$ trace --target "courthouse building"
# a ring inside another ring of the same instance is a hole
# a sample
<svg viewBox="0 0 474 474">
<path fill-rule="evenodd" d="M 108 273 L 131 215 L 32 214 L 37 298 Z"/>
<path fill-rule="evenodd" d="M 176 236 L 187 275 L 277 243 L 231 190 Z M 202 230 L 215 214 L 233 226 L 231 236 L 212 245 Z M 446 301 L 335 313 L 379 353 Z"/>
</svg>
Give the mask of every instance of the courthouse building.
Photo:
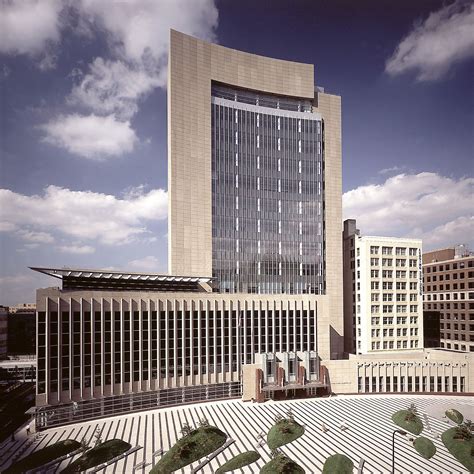
<svg viewBox="0 0 474 474">
<path fill-rule="evenodd" d="M 357 392 L 360 376 L 365 390 L 366 373 L 344 353 L 341 169 L 341 98 L 315 86 L 314 65 L 267 58 L 230 49 L 171 31 L 168 88 L 169 275 L 76 269 L 34 268 L 62 280 L 62 287 L 37 290 L 37 342 L 38 368 L 36 421 L 38 429 L 101 416 L 191 402 L 242 396 L 244 400 L 261 401 L 288 395 L 311 396 L 331 392 Z M 370 390 L 408 391 L 408 384 L 373 382 L 370 374 Z M 463 360 L 460 374 L 465 392 L 470 390 L 469 362 Z M 444 370 L 443 359 L 433 370 Z"/>
</svg>

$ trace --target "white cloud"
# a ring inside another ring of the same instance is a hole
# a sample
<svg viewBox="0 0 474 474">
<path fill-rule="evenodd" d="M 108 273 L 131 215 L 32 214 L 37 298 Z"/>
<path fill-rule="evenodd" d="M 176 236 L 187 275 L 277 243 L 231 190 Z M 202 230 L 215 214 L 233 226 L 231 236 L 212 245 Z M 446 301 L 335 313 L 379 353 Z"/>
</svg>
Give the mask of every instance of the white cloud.
<svg viewBox="0 0 474 474">
<path fill-rule="evenodd" d="M 6 275 L 0 276 L 0 303 L 4 305 L 13 305 L 23 303 L 34 302 L 36 299 L 35 295 L 37 288 L 43 288 L 52 286 L 57 287 L 59 283 L 57 279 L 41 274 L 34 272 L 30 270 L 26 270 L 25 273 L 20 273 L 13 275 Z"/>
<path fill-rule="evenodd" d="M 109 61 L 97 57 L 89 66 L 89 71 L 73 89 L 68 99 L 70 105 L 79 105 L 99 114 L 109 114 L 114 113 L 117 117 L 125 120 L 131 118 L 138 110 L 137 102 L 154 88 L 162 84 L 158 78 L 147 73 L 142 67 L 129 65 L 122 61 Z"/>
<path fill-rule="evenodd" d="M 59 246 L 58 249 L 63 253 L 80 254 L 78 255 L 91 254 L 95 252 L 95 251 L 94 247 L 87 245 L 67 245 L 65 246 Z"/>
<path fill-rule="evenodd" d="M 75 83 L 66 101 L 69 105 L 79 107 L 94 114 L 88 116 L 73 114 L 58 117 L 41 127 L 46 133 L 44 140 L 79 156 L 90 159 L 103 159 L 132 151 L 138 137 L 128 121 L 137 113 L 139 101 L 157 87 L 166 87 L 169 29 L 174 28 L 207 40 L 215 40 L 214 33 L 218 19 L 218 13 L 213 0 L 141 0 L 127 1 L 93 0 L 3 0 L 0 28 L 1 40 L 0 53 L 42 55 L 38 65 L 41 70 L 47 70 L 55 67 L 59 50 L 51 46 L 59 43 L 62 30 L 91 38 L 95 32 L 103 34 L 109 46 L 110 57 L 96 57 L 86 72 L 75 68 L 71 74 Z"/>
<path fill-rule="evenodd" d="M 124 122 L 119 121 L 112 115 L 103 117 L 92 114 L 88 116 L 73 114 L 65 116 L 61 116 L 40 127 L 46 134 L 42 140 L 46 142 L 88 159 L 99 160 L 121 155 L 132 151 L 137 140 L 137 136 L 128 121 Z"/>
<path fill-rule="evenodd" d="M 167 192 L 161 189 L 155 189 L 148 192 L 138 192 L 131 196 L 120 199 L 114 196 L 88 191 L 76 191 L 49 185 L 42 196 L 35 195 L 27 196 L 4 189 L 0 189 L 0 221 L 9 224 L 12 229 L 18 228 L 40 232 L 58 232 L 81 241 L 93 241 L 107 245 L 114 245 L 127 243 L 148 237 L 147 224 L 165 219 L 167 215 Z"/>
<path fill-rule="evenodd" d="M 109 35 L 109 41 L 116 55 L 135 62 L 143 62 L 149 66 L 159 68 L 166 60 L 168 49 L 169 29 L 173 28 L 204 39 L 214 40 L 214 30 L 217 25 L 218 13 L 213 0 L 136 0 L 132 2 L 111 2 L 107 0 L 82 0 L 79 7 L 83 15 L 87 16 L 101 25 Z"/>
<path fill-rule="evenodd" d="M 155 256 L 145 256 L 145 257 L 131 261 L 127 264 L 127 268 L 137 269 L 137 271 L 141 271 L 158 272 L 163 270 L 163 266 Z"/>
<path fill-rule="evenodd" d="M 394 167 L 385 168 L 379 171 L 378 174 L 382 175 L 389 174 L 394 174 L 394 173 L 403 171 L 406 167 L 404 166 L 392 166 Z"/>
<path fill-rule="evenodd" d="M 440 79 L 450 70 L 453 65 L 474 56 L 474 4 L 462 1 L 457 1 L 452 4 L 444 7 L 437 11 L 430 14 L 424 22 L 416 26 L 400 43 L 393 54 L 386 63 L 386 72 L 391 75 L 396 75 L 411 71 L 416 71 L 418 80 L 423 81 Z"/>
<path fill-rule="evenodd" d="M 59 42 L 60 34 L 60 23 L 59 14 L 64 4 L 59 0 L 3 0 L 0 4 L 0 52 L 8 54 L 20 54 L 37 55 L 41 53 L 53 43 Z"/>
<path fill-rule="evenodd" d="M 173 28 L 206 40 L 215 40 L 214 31 L 217 25 L 218 13 L 213 0 L 136 0 L 132 3 L 128 2 L 111 2 L 107 0 L 82 0 L 75 5 L 82 17 L 104 32 L 108 41 L 113 59 L 96 58 L 89 66 L 89 70 L 74 87 L 68 99 L 68 103 L 88 108 L 97 114 L 106 114 L 115 113 L 120 119 L 130 119 L 138 110 L 138 102 L 156 87 L 165 87 L 167 80 L 167 62 L 169 38 L 169 29 Z"/>
<path fill-rule="evenodd" d="M 0 284 L 2 285 L 11 284 L 15 285 L 27 283 L 33 280 L 33 278 L 31 275 L 23 274 L 19 274 L 17 275 L 13 275 L 1 276 L 0 279 Z"/>
<path fill-rule="evenodd" d="M 16 225 L 15 225 L 10 222 L 0 222 L 0 232 L 10 232 L 16 230 Z"/>
<path fill-rule="evenodd" d="M 43 243 L 50 243 L 54 242 L 54 238 L 51 234 L 44 232 L 38 232 L 22 229 L 18 231 L 18 235 L 24 240 L 34 243 L 38 244 Z"/>
<path fill-rule="evenodd" d="M 363 235 L 373 235 L 422 238 L 427 249 L 462 242 L 473 245 L 474 221 L 472 217 L 474 188 L 474 178 L 453 179 L 433 173 L 426 172 L 417 174 L 401 174 L 388 178 L 383 184 L 361 186 L 344 194 L 343 198 L 344 218 L 357 218 L 357 225 Z"/>
</svg>

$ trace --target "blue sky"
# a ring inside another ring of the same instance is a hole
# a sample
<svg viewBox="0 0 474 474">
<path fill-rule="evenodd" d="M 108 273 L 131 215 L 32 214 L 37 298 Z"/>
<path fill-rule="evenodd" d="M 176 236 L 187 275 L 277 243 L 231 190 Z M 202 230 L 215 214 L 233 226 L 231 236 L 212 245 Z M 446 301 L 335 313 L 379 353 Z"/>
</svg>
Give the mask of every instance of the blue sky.
<svg viewBox="0 0 474 474">
<path fill-rule="evenodd" d="M 139 271 L 167 271 L 167 219 L 166 68 L 169 27 L 225 46 L 267 56 L 315 64 L 315 83 L 342 97 L 344 216 L 356 218 L 363 234 L 421 237 L 426 250 L 465 242 L 474 248 L 473 187 L 473 157 L 474 93 L 473 88 L 474 8 L 471 2 L 449 1 L 309 1 L 235 2 L 203 0 L 138 0 L 112 3 L 105 0 L 0 0 L 1 167 L 0 172 L 0 305 L 34 301 L 34 288 L 58 283 L 28 270 L 27 266 L 70 266 L 127 269 Z"/>
</svg>

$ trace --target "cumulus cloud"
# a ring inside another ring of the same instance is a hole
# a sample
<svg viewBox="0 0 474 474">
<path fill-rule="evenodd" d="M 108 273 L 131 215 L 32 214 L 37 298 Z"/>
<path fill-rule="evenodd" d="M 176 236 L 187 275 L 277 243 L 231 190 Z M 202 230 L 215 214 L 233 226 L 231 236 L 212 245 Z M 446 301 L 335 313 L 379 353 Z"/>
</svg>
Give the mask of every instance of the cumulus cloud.
<svg viewBox="0 0 474 474">
<path fill-rule="evenodd" d="M 81 81 L 75 85 L 68 99 L 69 104 L 76 105 L 89 109 L 98 114 L 109 114 L 113 113 L 119 118 L 125 120 L 130 119 L 138 110 L 138 101 L 156 87 L 160 85 L 159 79 L 149 74 L 140 66 L 131 66 L 122 61 L 108 61 L 97 57 L 89 66 L 89 72 L 84 76 L 80 75 Z"/>
<path fill-rule="evenodd" d="M 116 245 L 139 241 L 148 237 L 150 232 L 147 228 L 148 224 L 165 219 L 167 215 L 167 193 L 161 189 L 155 189 L 148 192 L 135 193 L 132 197 L 118 198 L 114 196 L 88 191 L 76 191 L 54 186 L 48 186 L 42 195 L 27 196 L 5 189 L 0 189 L 0 222 L 6 228 L 27 230 L 32 229 L 36 232 L 57 232 L 81 241 L 93 241 L 107 245 Z M 74 244 L 76 253 L 88 253 L 88 247 Z"/>
<path fill-rule="evenodd" d="M 137 140 L 135 132 L 131 127 L 129 121 L 122 122 L 116 119 L 114 115 L 100 116 L 92 114 L 87 116 L 75 114 L 61 116 L 39 127 L 45 132 L 44 141 L 60 148 L 65 149 L 71 153 L 91 160 L 100 160 L 121 155 L 132 151 Z"/>
<path fill-rule="evenodd" d="M 69 103 L 88 108 L 96 113 L 108 114 L 113 112 L 123 119 L 130 119 L 138 110 L 138 102 L 156 87 L 165 87 L 167 78 L 167 61 L 169 38 L 169 29 L 173 28 L 206 40 L 215 40 L 214 31 L 217 25 L 218 13 L 213 0 L 136 0 L 132 2 L 111 2 L 107 0 L 82 0 L 76 6 L 83 18 L 86 18 L 106 35 L 113 60 L 98 57 L 90 64 L 88 72 L 74 86 L 68 99 Z"/>
<path fill-rule="evenodd" d="M 413 29 L 400 43 L 393 54 L 386 63 L 386 72 L 392 76 L 411 71 L 417 72 L 417 79 L 421 81 L 436 80 L 444 76 L 451 68 L 455 64 L 474 56 L 474 3 L 464 1 L 457 1 L 452 4 L 446 6 L 435 12 L 431 13 L 425 21 L 417 25 Z"/>
<path fill-rule="evenodd" d="M 139 259 L 133 260 L 128 263 L 127 268 L 131 268 L 140 271 L 158 272 L 163 270 L 163 266 L 158 259 L 154 256 L 146 256 Z"/>
<path fill-rule="evenodd" d="M 95 252 L 95 251 L 94 247 L 87 245 L 67 245 L 65 246 L 59 246 L 58 249 L 63 253 L 79 254 L 80 255 L 91 254 Z"/>
<path fill-rule="evenodd" d="M 44 52 L 51 44 L 57 43 L 60 37 L 60 23 L 59 14 L 64 4 L 59 0 L 2 0 L 0 3 L 0 52 L 8 54 L 26 54 L 34 56 Z"/>
<path fill-rule="evenodd" d="M 124 57 L 132 61 L 149 63 L 152 61 L 158 68 L 166 61 L 170 27 L 201 38 L 210 40 L 214 40 L 214 30 L 217 25 L 218 13 L 213 0 L 136 0 L 132 2 L 111 2 L 107 0 L 82 0 L 79 7 L 82 13 L 101 25 L 109 35 L 109 42 L 116 55 Z"/>
<path fill-rule="evenodd" d="M 363 235 L 373 235 L 422 238 L 426 249 L 459 243 L 473 244 L 474 228 L 474 220 L 472 216 L 474 189 L 474 178 L 452 179 L 435 173 L 425 172 L 417 174 L 401 174 L 391 177 L 381 184 L 361 186 L 344 194 L 343 198 L 344 218 L 357 218 L 357 225 Z"/>
<path fill-rule="evenodd" d="M 0 0 L 0 52 L 8 54 L 26 54 L 39 58 L 37 65 L 42 70 L 54 69 L 60 52 L 58 46 L 63 32 L 84 35 L 91 39 L 96 33 L 105 38 L 108 46 L 105 56 L 95 58 L 85 70 L 75 69 L 72 74 L 74 85 L 66 100 L 67 105 L 78 107 L 90 115 L 70 114 L 58 117 L 42 127 L 47 133 L 45 140 L 83 158 L 104 159 L 132 151 L 137 138 L 135 132 L 128 121 L 137 113 L 140 101 L 156 87 L 166 87 L 169 29 L 173 28 L 206 40 L 215 40 L 214 32 L 218 21 L 218 12 L 213 0 L 141 0 L 127 1 L 93 0 Z"/>
</svg>

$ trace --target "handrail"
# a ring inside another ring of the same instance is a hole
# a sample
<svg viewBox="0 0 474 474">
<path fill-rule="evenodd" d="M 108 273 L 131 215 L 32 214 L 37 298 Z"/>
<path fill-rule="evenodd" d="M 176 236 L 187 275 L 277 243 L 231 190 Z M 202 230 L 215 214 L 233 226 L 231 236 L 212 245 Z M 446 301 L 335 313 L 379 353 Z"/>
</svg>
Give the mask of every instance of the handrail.
<svg viewBox="0 0 474 474">
<path fill-rule="evenodd" d="M 228 447 L 234 443 L 236 443 L 234 439 L 231 438 L 225 442 L 226 443 L 209 455 L 195 468 L 191 470 L 191 473 L 193 474 L 200 470 L 216 457 L 218 455 Z"/>
<path fill-rule="evenodd" d="M 69 458 L 73 457 L 84 449 L 82 447 L 79 448 L 69 453 L 51 461 L 45 464 L 27 471 L 26 474 L 33 474 L 37 472 L 41 472 L 45 471 L 50 467 L 56 464 L 58 464 Z"/>
<path fill-rule="evenodd" d="M 143 448 L 140 446 L 136 446 L 121 454 L 102 464 L 98 466 L 89 471 L 85 471 L 89 474 L 93 474 L 111 465 L 141 449 Z"/>
</svg>

